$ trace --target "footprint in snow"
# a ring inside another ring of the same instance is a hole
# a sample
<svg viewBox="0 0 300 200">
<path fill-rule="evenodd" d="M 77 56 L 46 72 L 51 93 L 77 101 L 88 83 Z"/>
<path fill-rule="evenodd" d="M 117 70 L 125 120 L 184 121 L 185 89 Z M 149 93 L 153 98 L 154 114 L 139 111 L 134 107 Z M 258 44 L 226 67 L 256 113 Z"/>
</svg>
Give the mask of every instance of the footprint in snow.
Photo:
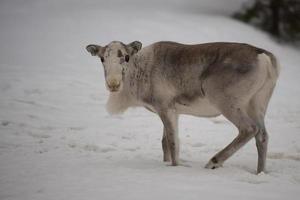
<svg viewBox="0 0 300 200">
<path fill-rule="evenodd" d="M 99 147 L 96 145 L 90 144 L 88 144 L 84 146 L 83 149 L 87 151 L 91 151 L 95 152 L 99 151 Z"/>
<path fill-rule="evenodd" d="M 132 140 L 134 138 L 131 136 L 122 136 L 121 139 L 126 140 Z"/>
<path fill-rule="evenodd" d="M 125 148 L 124 150 L 133 152 L 139 150 L 140 148 L 141 147 L 136 147 L 134 148 Z"/>
<path fill-rule="evenodd" d="M 200 143 L 196 143 L 190 145 L 193 147 L 201 147 L 205 146 L 205 144 L 198 142 Z"/>
<path fill-rule="evenodd" d="M 84 146 L 83 145 L 83 149 L 86 151 L 96 152 L 105 153 L 111 152 L 117 150 L 111 147 L 100 147 L 97 145 L 92 144 L 88 144 Z"/>
<path fill-rule="evenodd" d="M 237 181 L 253 184 L 260 184 L 267 183 L 269 182 L 265 180 L 261 180 L 252 178 L 242 178 Z"/>
<path fill-rule="evenodd" d="M 102 153 L 106 153 L 114 151 L 115 151 L 117 150 L 111 147 L 103 147 L 105 148 L 100 148 L 99 152 L 100 151 Z"/>
<path fill-rule="evenodd" d="M 85 129 L 85 127 L 69 127 L 69 130 L 74 131 L 80 131 Z"/>
<path fill-rule="evenodd" d="M 2 127 L 3 126 L 7 126 L 12 123 L 12 122 L 4 120 L 1 122 Z"/>
<path fill-rule="evenodd" d="M 34 138 L 37 138 L 42 139 L 40 138 L 45 139 L 52 137 L 50 135 L 42 134 L 35 133 L 29 132 L 28 131 L 28 135 Z"/>
<path fill-rule="evenodd" d="M 24 90 L 24 93 L 27 95 L 37 95 L 35 94 L 40 95 L 44 92 L 42 90 L 38 89 L 33 89 L 27 90 L 28 89 Z"/>
<path fill-rule="evenodd" d="M 293 155 L 285 154 L 281 152 L 276 152 L 278 153 L 268 153 L 267 157 L 270 159 L 286 159 L 296 161 L 300 161 L 300 154 L 298 155 Z"/>
</svg>

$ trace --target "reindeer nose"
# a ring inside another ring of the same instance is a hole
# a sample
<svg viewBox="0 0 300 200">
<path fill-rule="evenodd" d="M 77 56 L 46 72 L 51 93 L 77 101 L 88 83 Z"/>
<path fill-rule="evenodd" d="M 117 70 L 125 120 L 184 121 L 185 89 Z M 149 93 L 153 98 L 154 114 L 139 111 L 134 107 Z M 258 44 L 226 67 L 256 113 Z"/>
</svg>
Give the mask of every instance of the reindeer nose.
<svg viewBox="0 0 300 200">
<path fill-rule="evenodd" d="M 121 84 L 120 81 L 115 80 L 117 79 L 112 79 L 114 80 L 110 80 L 108 83 L 108 86 L 111 92 L 112 91 L 113 92 L 118 91 L 119 88 Z"/>
</svg>

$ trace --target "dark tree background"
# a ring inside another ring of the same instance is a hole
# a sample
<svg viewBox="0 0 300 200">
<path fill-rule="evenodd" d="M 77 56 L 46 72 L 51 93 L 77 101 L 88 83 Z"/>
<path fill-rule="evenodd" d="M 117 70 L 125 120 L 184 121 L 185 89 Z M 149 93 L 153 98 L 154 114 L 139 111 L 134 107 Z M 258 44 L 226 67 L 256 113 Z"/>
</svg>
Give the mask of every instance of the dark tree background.
<svg viewBox="0 0 300 200">
<path fill-rule="evenodd" d="M 277 38 L 281 40 L 290 41 L 300 41 L 300 0 L 251 0 L 248 5 L 244 5 L 241 11 L 234 14 L 234 18 L 236 18 L 245 22 L 253 24 L 270 33 Z"/>
</svg>

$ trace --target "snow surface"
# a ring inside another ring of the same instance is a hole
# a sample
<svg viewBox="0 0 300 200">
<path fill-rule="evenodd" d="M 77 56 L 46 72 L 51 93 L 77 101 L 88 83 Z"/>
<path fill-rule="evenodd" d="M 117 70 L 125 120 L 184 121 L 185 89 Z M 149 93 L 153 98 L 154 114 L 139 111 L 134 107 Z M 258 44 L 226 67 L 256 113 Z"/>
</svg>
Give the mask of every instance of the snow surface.
<svg viewBox="0 0 300 200">
<path fill-rule="evenodd" d="M 49 0 L 45 1 L 31 0 L 1 0 L 0 5 L 0 144 L 0 200 L 71 200 L 162 199 L 273 199 L 296 199 L 300 194 L 300 122 L 299 51 L 288 46 L 277 44 L 264 33 L 254 28 L 233 20 L 225 16 L 237 9 L 243 1 L 235 0 L 219 1 L 215 0 L 161 1 L 143 1 Z M 278 56 L 282 66 L 281 76 L 269 107 L 266 124 L 270 134 L 270 141 L 266 174 L 255 175 L 257 156 L 254 140 L 250 142 L 225 163 L 223 168 L 215 170 L 204 169 L 205 163 L 236 136 L 237 130 L 223 117 L 207 119 L 188 116 L 180 116 L 180 133 L 182 166 L 172 167 L 162 162 L 161 138 L 162 134 L 162 125 L 158 117 L 142 108 L 132 109 L 122 116 L 109 116 L 104 109 L 108 94 L 104 86 L 103 70 L 99 60 L 89 55 L 84 49 L 87 44 L 93 43 L 106 44 L 113 40 L 128 42 L 140 40 L 145 46 L 158 40 L 171 40 L 186 43 L 197 43 L 217 41 L 233 41 L 250 43 L 272 51 Z"/>
</svg>

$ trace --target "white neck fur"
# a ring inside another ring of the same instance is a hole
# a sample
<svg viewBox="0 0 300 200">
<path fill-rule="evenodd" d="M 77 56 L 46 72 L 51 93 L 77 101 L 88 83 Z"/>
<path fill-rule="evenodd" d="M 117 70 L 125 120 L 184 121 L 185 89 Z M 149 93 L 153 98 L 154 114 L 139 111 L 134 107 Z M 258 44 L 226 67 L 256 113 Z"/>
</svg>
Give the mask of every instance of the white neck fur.
<svg viewBox="0 0 300 200">
<path fill-rule="evenodd" d="M 106 105 L 106 110 L 107 108 L 108 113 L 113 115 L 116 114 L 121 114 L 127 110 L 127 108 L 131 106 L 131 99 L 127 94 L 126 96 L 126 92 L 121 91 L 120 93 L 110 93 L 109 98 Z"/>
</svg>

